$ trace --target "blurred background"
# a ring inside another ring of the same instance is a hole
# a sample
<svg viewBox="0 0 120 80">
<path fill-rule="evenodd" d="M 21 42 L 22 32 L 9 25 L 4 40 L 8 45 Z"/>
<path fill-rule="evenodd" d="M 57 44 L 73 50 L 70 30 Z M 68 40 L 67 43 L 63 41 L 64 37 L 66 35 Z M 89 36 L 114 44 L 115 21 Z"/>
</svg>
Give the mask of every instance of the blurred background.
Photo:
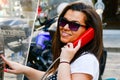
<svg viewBox="0 0 120 80">
<path fill-rule="evenodd" d="M 0 0 L 0 35 L 3 35 L 4 39 L 4 53 L 6 58 L 13 61 L 20 63 L 25 65 L 26 60 L 27 60 L 29 46 L 30 40 L 30 38 L 32 31 L 34 20 L 36 14 L 37 4 L 38 6 L 38 1 L 36 0 Z M 0 80 L 22 80 L 22 76 L 24 75 L 16 75 L 12 74 L 4 73 L 4 77 L 1 79 L 0 77 Z"/>
<path fill-rule="evenodd" d="M 71 2 L 76 1 L 86 1 L 86 4 L 88 4 L 92 5 L 100 16 L 103 23 L 103 33 L 104 47 L 107 52 L 107 57 L 104 72 L 102 76 L 102 79 L 104 80 L 108 78 L 114 78 L 119 80 L 120 78 L 120 60 L 119 62 L 120 54 L 120 36 L 119 38 L 120 32 L 120 0 L 0 0 L 0 34 L 4 35 L 5 41 L 5 54 L 8 59 L 13 60 L 34 68 L 36 69 L 45 71 L 49 66 L 52 62 L 51 49 L 51 40 L 53 36 L 56 29 L 56 23 L 58 16 L 64 7 Z M 4 80 L 22 80 L 22 75 L 15 75 L 4 73 L 5 77 Z M 27 80 L 27 77 L 23 77 L 24 80 Z M 17 58 L 21 56 L 21 60 Z M 29 37 L 32 36 L 32 38 Z"/>
</svg>

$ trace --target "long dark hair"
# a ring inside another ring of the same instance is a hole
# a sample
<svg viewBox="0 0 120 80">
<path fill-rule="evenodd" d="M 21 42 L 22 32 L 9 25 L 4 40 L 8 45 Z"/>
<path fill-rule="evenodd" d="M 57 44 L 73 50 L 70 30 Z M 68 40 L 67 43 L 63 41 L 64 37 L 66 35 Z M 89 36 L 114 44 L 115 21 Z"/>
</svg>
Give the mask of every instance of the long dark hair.
<svg viewBox="0 0 120 80">
<path fill-rule="evenodd" d="M 77 2 L 75 3 L 69 4 L 63 11 L 60 15 L 58 21 L 59 22 L 60 17 L 63 17 L 67 11 L 71 9 L 71 10 L 83 12 L 86 16 L 86 18 L 87 18 L 85 22 L 87 26 L 87 27 L 91 27 L 90 26 L 94 28 L 95 32 L 95 35 L 93 40 L 88 43 L 88 44 L 81 48 L 79 50 L 76 54 L 71 62 L 72 62 L 77 58 L 84 52 L 87 51 L 95 55 L 98 60 L 99 60 L 100 57 L 102 53 L 103 46 L 102 31 L 102 24 L 101 20 L 99 16 L 91 6 L 83 4 L 84 3 Z M 53 56 L 53 61 L 59 57 L 61 52 L 61 46 L 62 48 L 65 44 L 60 41 L 60 37 L 59 24 L 57 24 L 57 31 L 55 33 L 53 40 L 52 48 Z M 58 65 L 59 65 L 59 61 L 53 66 L 52 70 L 55 71 L 53 70 L 57 69 Z"/>
</svg>

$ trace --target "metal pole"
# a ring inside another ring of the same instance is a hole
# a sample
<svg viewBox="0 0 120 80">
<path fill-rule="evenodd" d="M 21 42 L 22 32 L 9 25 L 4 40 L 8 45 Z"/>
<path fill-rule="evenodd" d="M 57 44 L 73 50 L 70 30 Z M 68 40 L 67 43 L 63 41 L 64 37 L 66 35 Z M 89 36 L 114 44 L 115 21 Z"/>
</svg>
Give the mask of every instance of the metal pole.
<svg viewBox="0 0 120 80">
<path fill-rule="evenodd" d="M 5 65 L 1 57 L 0 58 L 0 80 L 4 80 L 4 69 Z M 4 55 L 2 56 L 6 55 L 4 53 L 4 36 L 2 35 L 0 35 L 0 55 Z"/>
</svg>

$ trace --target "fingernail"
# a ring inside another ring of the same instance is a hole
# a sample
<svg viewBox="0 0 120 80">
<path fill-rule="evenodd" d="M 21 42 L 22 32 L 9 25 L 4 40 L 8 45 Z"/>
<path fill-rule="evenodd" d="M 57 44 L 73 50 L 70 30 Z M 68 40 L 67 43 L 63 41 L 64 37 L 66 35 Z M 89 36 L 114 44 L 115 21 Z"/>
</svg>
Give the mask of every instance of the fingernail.
<svg viewBox="0 0 120 80">
<path fill-rule="evenodd" d="M 4 72 L 8 72 L 8 69 L 4 69 Z"/>
</svg>

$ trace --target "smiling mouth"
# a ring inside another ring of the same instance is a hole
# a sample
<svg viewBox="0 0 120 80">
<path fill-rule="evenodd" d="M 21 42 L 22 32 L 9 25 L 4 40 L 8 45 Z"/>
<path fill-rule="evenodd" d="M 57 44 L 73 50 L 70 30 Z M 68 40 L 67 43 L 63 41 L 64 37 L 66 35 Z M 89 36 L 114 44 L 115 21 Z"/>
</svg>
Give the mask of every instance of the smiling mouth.
<svg viewBox="0 0 120 80">
<path fill-rule="evenodd" d="M 72 35 L 65 32 L 63 32 L 60 34 L 64 37 L 67 37 Z"/>
</svg>

